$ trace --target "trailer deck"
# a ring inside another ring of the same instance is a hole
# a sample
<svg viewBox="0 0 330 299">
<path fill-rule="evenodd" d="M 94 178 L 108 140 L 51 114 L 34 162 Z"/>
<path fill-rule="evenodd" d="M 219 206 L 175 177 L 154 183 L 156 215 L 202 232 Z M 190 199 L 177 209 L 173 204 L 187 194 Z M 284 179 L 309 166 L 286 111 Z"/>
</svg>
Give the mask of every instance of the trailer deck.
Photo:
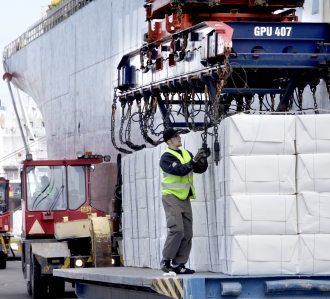
<svg viewBox="0 0 330 299">
<path fill-rule="evenodd" d="M 330 281 L 329 276 L 309 276 L 305 275 L 275 276 L 231 276 L 217 273 L 205 272 L 201 272 L 190 275 L 163 276 L 161 270 L 154 270 L 147 268 L 121 267 L 106 268 L 60 269 L 54 270 L 54 275 L 75 283 L 75 291 L 78 298 L 93 299 L 112 299 L 116 298 L 129 299 L 145 298 L 149 299 L 170 297 L 179 299 L 180 298 L 198 299 L 211 298 L 310 298 L 330 298 Z"/>
</svg>

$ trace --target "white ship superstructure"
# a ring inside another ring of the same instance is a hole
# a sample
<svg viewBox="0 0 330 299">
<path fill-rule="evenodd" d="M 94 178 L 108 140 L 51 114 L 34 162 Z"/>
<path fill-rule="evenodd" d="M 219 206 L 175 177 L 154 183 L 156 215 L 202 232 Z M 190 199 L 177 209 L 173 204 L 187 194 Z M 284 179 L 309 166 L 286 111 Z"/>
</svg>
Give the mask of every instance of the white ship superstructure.
<svg viewBox="0 0 330 299">
<path fill-rule="evenodd" d="M 1 122 L 0 137 L 0 176 L 10 180 L 10 183 L 14 196 L 20 194 L 20 166 L 26 155 L 26 149 L 19 128 L 18 120 L 12 108 L 7 109 L 5 106 L 1 106 L 0 111 Z M 41 114 L 34 101 L 28 97 L 22 98 L 23 108 L 17 102 L 17 106 L 19 109 L 19 121 L 21 122 L 24 134 L 25 141 L 28 146 L 30 153 L 37 159 L 47 159 L 47 147 L 44 123 Z"/>
</svg>

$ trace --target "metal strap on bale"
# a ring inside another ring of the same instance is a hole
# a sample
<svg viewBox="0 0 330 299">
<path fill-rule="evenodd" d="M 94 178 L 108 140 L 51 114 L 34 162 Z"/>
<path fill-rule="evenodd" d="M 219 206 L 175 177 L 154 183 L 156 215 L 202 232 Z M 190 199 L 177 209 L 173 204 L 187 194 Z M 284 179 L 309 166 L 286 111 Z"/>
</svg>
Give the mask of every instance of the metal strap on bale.
<svg viewBox="0 0 330 299">
<path fill-rule="evenodd" d="M 165 296 L 177 299 L 183 299 L 184 297 L 183 284 L 183 279 L 177 278 L 155 278 L 157 279 L 152 279 L 151 285 L 151 289 L 155 291 L 160 294 L 165 295 Z"/>
</svg>

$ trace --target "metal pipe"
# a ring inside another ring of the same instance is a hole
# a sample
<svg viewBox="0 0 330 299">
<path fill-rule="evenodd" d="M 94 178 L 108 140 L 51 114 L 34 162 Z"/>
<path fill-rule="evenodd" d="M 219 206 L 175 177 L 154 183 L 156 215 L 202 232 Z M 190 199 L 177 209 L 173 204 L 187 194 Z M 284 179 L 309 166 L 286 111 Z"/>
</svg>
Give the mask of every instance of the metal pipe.
<svg viewBox="0 0 330 299">
<path fill-rule="evenodd" d="M 305 291 L 326 292 L 330 292 L 330 281 L 328 280 L 316 280 L 308 279 L 310 280 L 302 279 L 283 279 L 285 280 L 269 281 L 265 281 L 265 294 L 269 294 L 285 292 L 290 291 L 294 292 L 295 291 Z"/>
<path fill-rule="evenodd" d="M 13 94 L 12 89 L 10 83 L 12 76 L 10 73 L 6 73 L 3 75 L 3 79 L 7 82 L 13 105 L 18 122 L 21 135 L 24 145 L 26 153 L 26 154 L 30 154 L 30 150 L 25 138 L 21 123 L 16 105 Z"/>
</svg>

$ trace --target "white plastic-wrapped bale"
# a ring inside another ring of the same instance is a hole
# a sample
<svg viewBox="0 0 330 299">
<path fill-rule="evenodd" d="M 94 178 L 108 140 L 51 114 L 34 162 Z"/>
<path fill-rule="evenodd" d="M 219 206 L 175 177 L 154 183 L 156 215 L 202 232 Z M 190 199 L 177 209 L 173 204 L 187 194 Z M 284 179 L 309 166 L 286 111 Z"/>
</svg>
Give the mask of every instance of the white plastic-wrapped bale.
<svg viewBox="0 0 330 299">
<path fill-rule="evenodd" d="M 330 243 L 330 234 L 300 234 L 299 255 L 299 274 L 314 274 L 320 275 L 325 274 L 330 275 L 330 257 L 329 253 Z"/>
<path fill-rule="evenodd" d="M 306 154 L 329 153 L 330 151 L 330 132 L 329 128 L 330 118 L 330 114 L 320 114 L 316 115 L 312 114 L 310 115 L 296 115 L 296 150 L 297 154 Z"/>
<path fill-rule="evenodd" d="M 301 154 L 297 155 L 297 193 L 308 192 L 330 192 L 330 153 L 328 154 Z"/>
<path fill-rule="evenodd" d="M 301 234 L 330 234 L 330 193 L 303 192 L 297 195 L 298 221 L 298 232 Z"/>
<path fill-rule="evenodd" d="M 295 117 L 292 115 L 248 115 L 242 113 L 229 117 L 222 121 L 220 125 L 221 147 L 221 157 L 242 155 L 291 155 L 295 154 Z"/>
<path fill-rule="evenodd" d="M 231 156 L 221 159 L 219 170 L 220 171 L 219 176 L 221 187 L 221 196 L 252 194 L 296 194 L 296 188 L 295 175 L 296 157 L 293 155 L 267 155 L 263 156 Z"/>
<path fill-rule="evenodd" d="M 299 235 L 241 235 L 239 236 L 225 236 L 221 237 L 221 258 L 223 269 L 223 273 L 231 275 L 283 275 L 298 274 L 298 264 L 299 248 L 298 250 L 299 239 Z"/>
<path fill-rule="evenodd" d="M 222 235 L 292 235 L 297 234 L 297 220 L 296 199 L 296 195 L 245 195 L 241 196 L 232 196 L 222 197 L 219 202 L 220 208 L 219 218 Z"/>
</svg>

